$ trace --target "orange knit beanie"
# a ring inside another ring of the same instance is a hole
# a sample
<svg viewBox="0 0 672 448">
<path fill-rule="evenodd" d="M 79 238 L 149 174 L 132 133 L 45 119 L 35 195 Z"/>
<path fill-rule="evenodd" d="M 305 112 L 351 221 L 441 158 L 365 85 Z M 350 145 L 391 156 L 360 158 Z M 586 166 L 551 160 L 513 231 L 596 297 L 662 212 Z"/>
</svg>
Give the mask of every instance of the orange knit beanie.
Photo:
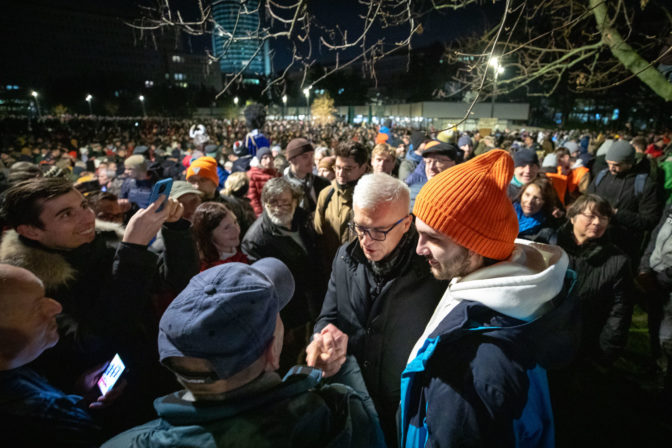
<svg viewBox="0 0 672 448">
<path fill-rule="evenodd" d="M 205 155 L 204 157 L 200 157 L 191 163 L 187 170 L 186 179 L 187 181 L 191 176 L 195 175 L 212 180 L 217 186 L 219 183 L 219 178 L 217 172 L 217 161 L 213 158 Z"/>
<path fill-rule="evenodd" d="M 413 210 L 415 216 L 434 229 L 449 236 L 454 242 L 485 257 L 500 260 L 507 259 L 513 250 L 519 227 L 516 214 L 506 192 L 512 177 L 514 168 L 513 160 L 505 150 L 491 150 L 467 162 L 455 166 L 435 176 L 425 184 L 417 196 Z"/>
</svg>

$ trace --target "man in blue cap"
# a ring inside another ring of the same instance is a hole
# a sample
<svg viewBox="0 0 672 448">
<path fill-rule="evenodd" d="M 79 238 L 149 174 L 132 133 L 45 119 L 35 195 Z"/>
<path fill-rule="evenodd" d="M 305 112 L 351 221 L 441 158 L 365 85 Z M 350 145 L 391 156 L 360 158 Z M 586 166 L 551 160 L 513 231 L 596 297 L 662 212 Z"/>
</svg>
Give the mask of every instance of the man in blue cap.
<svg viewBox="0 0 672 448">
<path fill-rule="evenodd" d="M 158 341 L 160 360 L 174 374 L 185 389 L 157 399 L 155 405 L 159 419 L 121 434 L 106 443 L 104 447 L 120 447 L 197 446 L 202 448 L 221 446 L 253 447 L 264 446 L 385 446 L 376 416 L 368 413 L 359 396 L 350 389 L 342 385 L 320 386 L 321 371 L 305 367 L 293 367 L 283 379 L 276 373 L 282 348 L 284 328 L 279 312 L 288 303 L 294 292 L 294 280 L 288 268 L 276 258 L 264 258 L 250 266 L 239 263 L 229 263 L 204 271 L 197 275 L 167 309 L 160 322 Z"/>
</svg>

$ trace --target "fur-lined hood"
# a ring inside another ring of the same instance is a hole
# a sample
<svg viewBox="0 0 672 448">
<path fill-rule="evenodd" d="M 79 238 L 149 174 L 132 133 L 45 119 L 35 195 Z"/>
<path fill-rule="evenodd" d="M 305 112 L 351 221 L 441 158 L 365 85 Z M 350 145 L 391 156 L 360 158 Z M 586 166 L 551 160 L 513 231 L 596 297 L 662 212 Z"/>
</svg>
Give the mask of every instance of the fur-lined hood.
<svg viewBox="0 0 672 448">
<path fill-rule="evenodd" d="M 32 272 L 41 279 L 47 291 L 54 289 L 67 283 L 75 277 L 76 272 L 61 254 L 41 249 L 37 247 L 29 246 L 21 242 L 19 235 L 15 230 L 8 230 L 3 236 L 0 245 L 0 261 L 5 263 L 24 268 Z M 124 227 L 118 224 L 96 220 L 96 233 L 107 232 L 114 232 L 120 242 L 123 237 Z"/>
</svg>

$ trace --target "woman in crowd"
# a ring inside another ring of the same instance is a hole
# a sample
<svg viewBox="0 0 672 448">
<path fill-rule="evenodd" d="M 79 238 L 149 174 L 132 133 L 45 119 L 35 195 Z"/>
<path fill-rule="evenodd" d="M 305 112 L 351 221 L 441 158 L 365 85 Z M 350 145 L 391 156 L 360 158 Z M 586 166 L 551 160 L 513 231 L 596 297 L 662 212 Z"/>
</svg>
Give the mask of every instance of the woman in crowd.
<svg viewBox="0 0 672 448">
<path fill-rule="evenodd" d="M 553 232 L 548 232 L 545 238 L 538 238 L 537 241 L 560 246 L 566 251 L 570 258 L 569 267 L 579 275 L 575 289 L 580 299 L 583 325 L 582 340 L 583 354 L 593 360 L 612 361 L 625 346 L 633 308 L 631 297 L 633 283 L 629 259 L 623 252 L 605 237 L 605 231 L 614 213 L 609 203 L 598 195 L 588 194 L 579 197 L 568 209 L 568 221 Z"/>
<path fill-rule="evenodd" d="M 240 250 L 240 228 L 235 214 L 223 203 L 207 202 L 196 208 L 193 219 L 193 228 L 201 262 L 201 271 L 208 269 L 217 265 L 232 262 L 248 263 L 248 259 Z"/>
<path fill-rule="evenodd" d="M 241 232 L 241 236 L 244 236 L 247 231 L 252 224 L 257 219 L 247 194 L 249 187 L 249 178 L 245 172 L 235 172 L 229 175 L 225 182 L 225 186 L 221 196 L 226 205 L 232 210 L 237 217 Z"/>
<path fill-rule="evenodd" d="M 557 227 L 559 223 L 554 216 L 561 208 L 559 200 L 550 180 L 544 177 L 537 177 L 529 183 L 523 186 L 513 203 L 519 222 L 519 238 L 534 240 L 539 236 Z"/>
</svg>

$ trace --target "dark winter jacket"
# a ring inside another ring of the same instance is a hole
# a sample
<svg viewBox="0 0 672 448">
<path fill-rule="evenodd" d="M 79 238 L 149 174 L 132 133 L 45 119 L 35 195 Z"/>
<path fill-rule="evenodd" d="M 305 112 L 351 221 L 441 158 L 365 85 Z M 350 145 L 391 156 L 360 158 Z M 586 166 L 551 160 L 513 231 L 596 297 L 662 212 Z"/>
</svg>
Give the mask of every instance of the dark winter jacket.
<svg viewBox="0 0 672 448">
<path fill-rule="evenodd" d="M 348 353 L 355 356 L 361 368 L 366 385 L 378 411 L 386 438 L 395 433 L 395 414 L 399 403 L 400 385 L 400 375 L 407 361 L 412 346 L 420 335 L 448 283 L 434 279 L 424 258 L 414 253 L 418 238 L 415 228 L 411 226 L 405 245 L 388 276 L 377 281 L 357 241 L 342 245 L 334 260 L 330 281 L 320 316 L 315 326 L 315 332 L 319 332 L 329 323 L 333 324 L 349 336 Z"/>
<path fill-rule="evenodd" d="M 568 259 L 559 248 L 530 244 L 521 253 L 519 244 L 509 260 L 478 270 L 469 276 L 453 280 L 421 338 L 416 345 L 401 380 L 401 447 L 411 447 L 554 446 L 554 427 L 546 370 L 566 366 L 573 358 L 578 342 L 576 297 L 570 294 L 576 274 L 566 269 Z M 534 254 L 536 246 L 544 248 L 539 255 Z"/>
<path fill-rule="evenodd" d="M 288 168 L 284 177 L 289 181 L 298 186 L 304 193 L 304 195 L 299 206 L 305 210 L 310 214 L 314 212 L 316 208 L 317 200 L 321 191 L 330 186 L 330 181 L 326 178 L 308 173 L 304 179 L 297 178 L 292 172 L 291 167 Z"/>
<path fill-rule="evenodd" d="M 102 446 L 106 448 L 132 448 L 186 447 L 199 448 L 236 447 L 262 447 L 295 448 L 331 447 L 336 448 L 385 447 L 376 418 L 368 412 L 361 399 L 352 389 L 342 385 L 319 385 L 315 377 L 298 374 L 289 375 L 281 382 L 276 373 L 266 373 L 254 382 L 233 391 L 222 401 L 213 401 L 205 404 L 184 400 L 185 390 L 159 398 L 154 402 L 159 419 L 120 434 Z"/>
<path fill-rule="evenodd" d="M 303 247 L 277 225 L 273 223 L 265 212 L 258 218 L 245 235 L 241 244 L 241 249 L 248 257 L 251 262 L 268 257 L 278 258 L 288 266 L 295 280 L 295 290 L 293 298 L 285 308 L 280 312 L 286 328 L 293 328 L 311 321 L 317 317 L 324 295 L 326 282 L 322 280 L 320 274 L 324 270 L 319 267 L 319 260 L 316 254 L 316 236 L 306 212 L 298 207 L 295 212 L 291 230 L 298 231 Z"/>
<path fill-rule="evenodd" d="M 617 245 L 635 262 L 640 259 L 643 247 L 641 247 L 647 231 L 651 231 L 657 224 L 662 210 L 662 203 L 659 190 L 655 182 L 648 176 L 641 194 L 635 194 L 635 180 L 641 170 L 634 169 L 623 175 L 615 176 L 608 172 L 602 177 L 598 173 L 589 186 L 587 192 L 597 194 L 606 199 L 617 212 L 610 221 L 609 230 L 613 242 Z M 601 178 L 599 185 L 595 181 Z"/>
<path fill-rule="evenodd" d="M 159 256 L 143 246 L 120 242 L 122 230 L 118 225 L 115 231 L 98 229 L 94 241 L 69 251 L 49 250 L 36 242 L 22 237 L 12 230 L 4 234 L 0 250 L 0 258 L 3 262 L 29 269 L 44 282 L 46 295 L 60 302 L 64 310 L 58 318 L 60 341 L 54 348 L 44 353 L 37 361 L 37 370 L 44 374 L 52 385 L 68 391 L 74 379 L 86 370 L 111 359 L 117 351 L 130 363 L 143 362 L 154 350 L 156 332 L 147 325 L 152 325 L 149 305 L 151 293 L 167 290 L 180 291 L 198 271 L 198 257 L 189 223 L 183 220 L 165 225 L 161 230 L 166 249 Z M 108 223 L 103 223 L 106 229 L 115 228 Z"/>
<path fill-rule="evenodd" d="M 633 309 L 633 286 L 630 262 L 626 254 L 605 237 L 578 245 L 575 240 L 571 223 L 567 222 L 558 229 L 541 236 L 536 241 L 561 246 L 569 256 L 569 268 L 575 271 L 578 277 L 575 290 L 580 299 L 582 315 L 582 346 L 584 355 L 601 357 L 606 360 L 613 359 L 625 346 Z"/>
</svg>

